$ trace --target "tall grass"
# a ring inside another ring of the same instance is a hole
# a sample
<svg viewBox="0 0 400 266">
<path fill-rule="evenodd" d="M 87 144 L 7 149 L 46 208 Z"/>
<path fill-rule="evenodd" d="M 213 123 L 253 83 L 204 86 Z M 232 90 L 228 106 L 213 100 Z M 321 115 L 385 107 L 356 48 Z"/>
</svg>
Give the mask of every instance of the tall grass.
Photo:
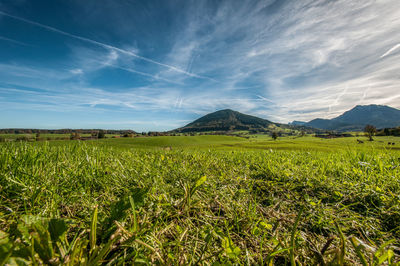
<svg viewBox="0 0 400 266">
<path fill-rule="evenodd" d="M 375 150 L 361 151 L 339 150 L 331 153 L 298 151 L 256 151 L 124 150 L 108 147 L 69 142 L 64 145 L 52 146 L 47 143 L 38 146 L 21 143 L 7 143 L 0 146 L 0 264 L 82 264 L 86 265 L 135 263 L 154 264 L 209 264 L 213 263 L 234 264 L 313 264 L 328 265 L 360 264 L 369 265 L 399 263 L 400 215 L 400 153 Z"/>
</svg>

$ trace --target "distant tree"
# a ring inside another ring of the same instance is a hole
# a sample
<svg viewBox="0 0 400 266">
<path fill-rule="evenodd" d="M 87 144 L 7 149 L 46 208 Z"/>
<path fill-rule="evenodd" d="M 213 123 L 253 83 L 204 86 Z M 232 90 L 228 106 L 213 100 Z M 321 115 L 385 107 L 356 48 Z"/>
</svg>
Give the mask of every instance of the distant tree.
<svg viewBox="0 0 400 266">
<path fill-rule="evenodd" d="M 40 132 L 37 132 L 36 135 L 36 141 L 39 141 L 40 139 Z"/>
<path fill-rule="evenodd" d="M 271 135 L 271 136 L 275 141 L 277 139 L 279 135 L 278 134 L 277 132 L 273 132 Z"/>
<path fill-rule="evenodd" d="M 373 141 L 373 137 L 372 139 L 373 136 L 376 132 L 376 127 L 372 125 L 366 125 L 364 129 L 364 131 L 366 135 L 369 139 L 369 141 Z"/>
<path fill-rule="evenodd" d="M 390 131 L 389 128 L 384 128 L 384 134 L 385 136 L 389 136 L 390 135 Z"/>
<path fill-rule="evenodd" d="M 70 138 L 72 140 L 76 140 L 80 139 L 80 134 L 76 132 L 72 132 Z"/>
<path fill-rule="evenodd" d="M 99 139 L 105 138 L 105 132 L 102 130 L 101 129 L 98 133 L 98 135 L 97 135 Z"/>
</svg>

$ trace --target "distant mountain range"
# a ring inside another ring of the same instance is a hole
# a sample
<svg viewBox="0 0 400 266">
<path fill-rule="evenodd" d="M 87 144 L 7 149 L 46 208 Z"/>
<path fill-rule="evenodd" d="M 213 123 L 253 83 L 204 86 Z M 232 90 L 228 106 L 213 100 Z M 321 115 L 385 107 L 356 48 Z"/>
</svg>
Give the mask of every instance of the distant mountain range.
<svg viewBox="0 0 400 266">
<path fill-rule="evenodd" d="M 217 111 L 206 115 L 190 123 L 183 127 L 170 131 L 170 133 L 179 132 L 185 133 L 188 132 L 211 132 L 215 131 L 219 132 L 238 131 L 250 131 L 251 133 L 262 132 L 266 133 L 277 132 L 288 134 L 296 134 L 302 131 L 309 133 L 322 133 L 327 130 L 343 132 L 348 131 L 362 131 L 367 124 L 373 125 L 378 129 L 400 127 L 400 110 L 388 106 L 380 105 L 366 105 L 364 106 L 358 105 L 334 119 L 324 119 L 318 118 L 308 122 L 298 121 L 294 121 L 288 124 L 275 123 L 271 121 L 254 116 L 245 114 L 229 109 Z M 57 130 L 37 129 L 0 129 L 0 134 L 27 134 L 40 133 L 44 134 L 57 133 L 69 134 L 73 132 L 78 132 L 81 134 L 89 134 L 100 131 L 97 129 L 61 129 Z M 103 130 L 107 134 L 119 134 L 121 135 L 134 133 L 134 131 L 128 130 Z"/>
<path fill-rule="evenodd" d="M 400 110 L 388 106 L 380 105 L 357 105 L 352 109 L 335 118 L 331 119 L 322 119 L 318 118 L 305 123 L 298 121 L 294 121 L 290 124 L 295 125 L 301 125 L 314 128 L 327 130 L 344 131 L 358 131 L 362 130 L 368 124 L 375 126 L 377 128 L 392 128 L 400 126 Z"/>
<path fill-rule="evenodd" d="M 400 126 L 400 110 L 388 106 L 376 105 L 368 105 L 364 106 L 358 105 L 352 109 L 333 119 L 315 119 L 308 122 L 294 121 L 288 125 L 272 122 L 268 120 L 253 116 L 244 114 L 230 109 L 221 110 L 206 115 L 181 128 L 174 130 L 176 132 L 195 132 L 218 131 L 234 131 L 245 130 L 263 132 L 280 131 L 301 130 L 309 132 L 317 132 L 320 130 L 345 131 L 362 131 L 367 124 L 373 125 L 378 128 L 392 128 Z"/>
</svg>

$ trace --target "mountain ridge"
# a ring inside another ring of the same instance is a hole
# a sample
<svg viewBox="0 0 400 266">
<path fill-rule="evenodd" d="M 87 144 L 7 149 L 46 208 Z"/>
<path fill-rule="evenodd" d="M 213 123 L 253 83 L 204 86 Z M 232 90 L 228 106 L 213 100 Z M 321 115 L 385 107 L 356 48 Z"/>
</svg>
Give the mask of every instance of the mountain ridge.
<svg viewBox="0 0 400 266">
<path fill-rule="evenodd" d="M 386 105 L 380 105 L 372 104 L 370 105 L 357 105 L 351 109 L 336 117 L 332 119 L 322 119 L 320 118 L 314 119 L 304 124 L 306 126 L 321 129 L 327 130 L 348 131 L 357 131 L 362 130 L 368 124 L 372 125 L 378 128 L 392 128 L 400 126 L 400 110 Z"/>
</svg>

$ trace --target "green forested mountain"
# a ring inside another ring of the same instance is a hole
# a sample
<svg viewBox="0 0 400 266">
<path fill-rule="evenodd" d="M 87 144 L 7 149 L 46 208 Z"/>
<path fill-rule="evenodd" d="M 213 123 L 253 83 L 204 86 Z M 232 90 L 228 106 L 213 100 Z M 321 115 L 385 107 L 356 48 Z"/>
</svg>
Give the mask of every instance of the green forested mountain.
<svg viewBox="0 0 400 266">
<path fill-rule="evenodd" d="M 192 122 L 181 128 L 177 129 L 177 131 L 184 132 L 193 132 L 216 131 L 239 130 L 264 129 L 273 124 L 273 122 L 253 116 L 244 114 L 230 109 L 225 109 L 208 114 Z"/>
</svg>

